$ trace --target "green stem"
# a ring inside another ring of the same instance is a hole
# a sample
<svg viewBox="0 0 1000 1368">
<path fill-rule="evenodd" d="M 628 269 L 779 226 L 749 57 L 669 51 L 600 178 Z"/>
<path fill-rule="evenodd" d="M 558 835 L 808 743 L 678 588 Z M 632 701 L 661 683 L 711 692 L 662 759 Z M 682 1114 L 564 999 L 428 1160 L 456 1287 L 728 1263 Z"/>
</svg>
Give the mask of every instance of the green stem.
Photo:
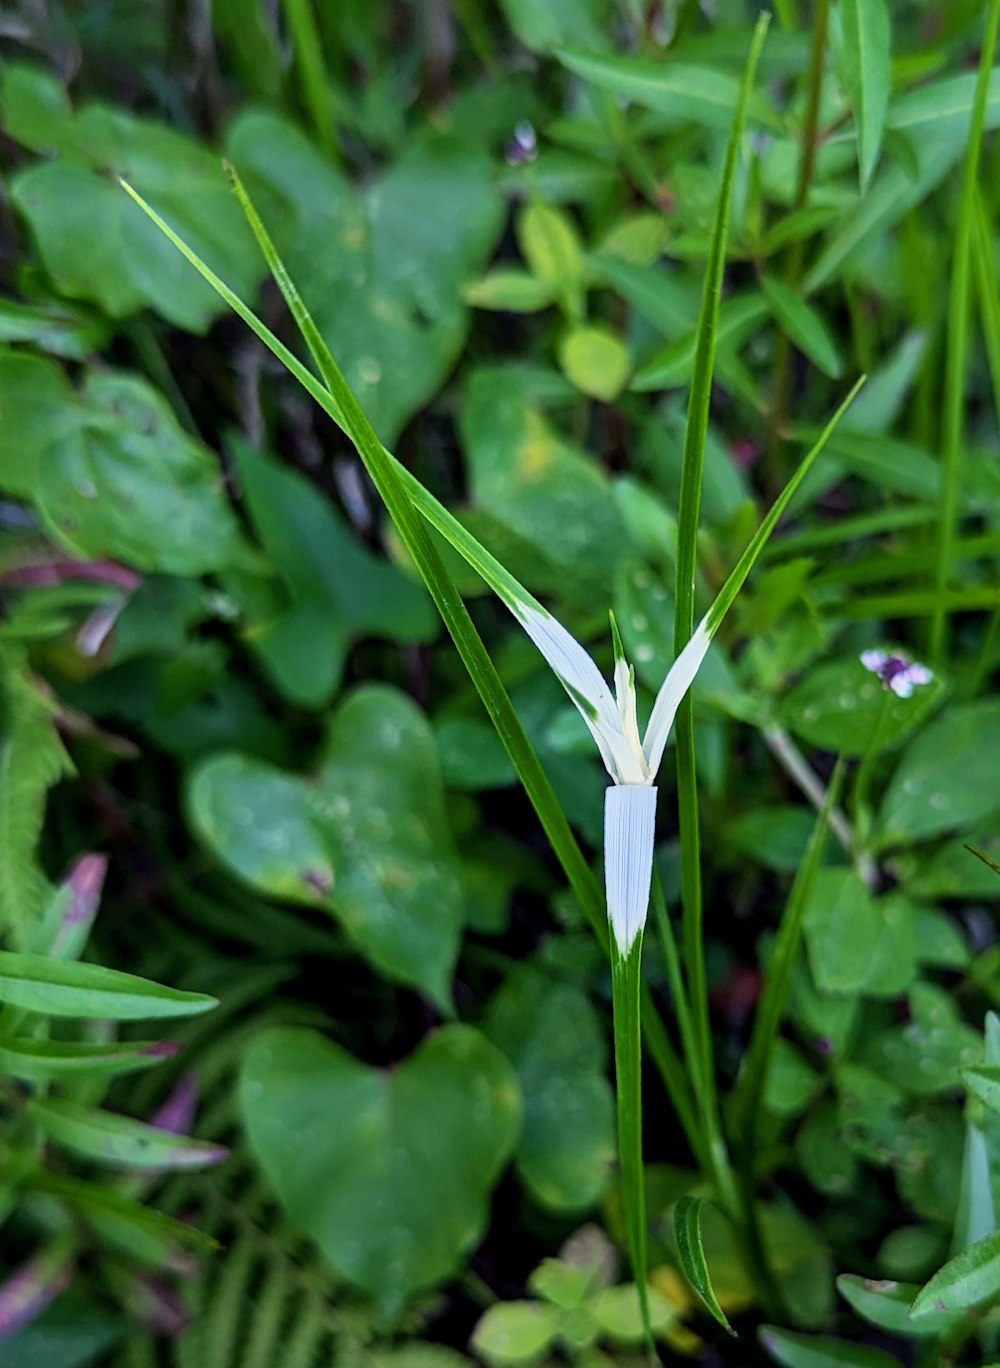
<svg viewBox="0 0 1000 1368">
<path fill-rule="evenodd" d="M 793 210 L 800 210 L 807 202 L 815 164 L 824 63 L 826 51 L 830 0 L 817 0 L 814 14 L 811 52 L 807 78 L 807 102 L 803 126 L 798 176 Z M 782 329 L 776 337 L 773 371 L 771 416 L 769 427 L 765 473 L 769 489 L 773 492 L 780 486 L 780 453 L 783 440 L 790 394 L 791 372 L 791 343 Z M 805 239 L 800 238 L 790 247 L 785 281 L 791 289 L 797 290 L 802 277 L 805 258 Z"/>
<path fill-rule="evenodd" d="M 317 141 L 325 153 L 333 160 L 340 159 L 336 140 L 331 90 L 323 54 L 321 42 L 310 0 L 282 0 L 293 47 L 296 67 L 301 79 L 303 97 Z"/>
<path fill-rule="evenodd" d="M 1000 24 L 1000 0 L 990 0 L 981 52 L 969 139 L 964 164 L 949 295 L 943 407 L 942 475 L 934 585 L 939 597 L 933 608 L 930 636 L 930 655 L 934 664 L 939 665 L 947 646 L 949 619 L 948 604 L 943 597 L 951 572 L 959 508 L 959 491 L 962 468 L 962 445 L 965 411 L 966 365 L 969 339 L 970 259 L 976 204 L 977 176 L 984 129 L 987 98 Z"/>
<path fill-rule="evenodd" d="M 829 818 L 838 803 L 847 767 L 840 759 L 827 790 L 824 805 L 815 824 L 804 859 L 795 878 L 779 927 L 734 1098 L 735 1131 L 740 1137 L 739 1161 L 743 1227 L 751 1254 L 761 1274 L 768 1301 L 782 1305 L 780 1287 L 771 1269 L 757 1215 L 755 1165 L 764 1091 L 769 1065 L 785 1007 L 791 975 L 800 947 L 804 911 L 825 849 Z"/>
<path fill-rule="evenodd" d="M 626 955 L 621 954 L 612 935 L 612 981 L 619 1162 L 628 1247 L 648 1348 L 655 1353 L 650 1325 L 647 1286 L 647 1244 L 644 1171 L 642 1153 L 641 1051 L 640 1018 L 641 957 L 643 936 L 641 930 Z"/>
<path fill-rule="evenodd" d="M 858 842 L 863 850 L 867 846 L 871 822 L 867 809 L 867 800 L 875 764 L 889 720 L 894 696 L 890 690 L 886 689 L 881 709 L 857 770 L 851 792 L 850 807 Z"/>
</svg>

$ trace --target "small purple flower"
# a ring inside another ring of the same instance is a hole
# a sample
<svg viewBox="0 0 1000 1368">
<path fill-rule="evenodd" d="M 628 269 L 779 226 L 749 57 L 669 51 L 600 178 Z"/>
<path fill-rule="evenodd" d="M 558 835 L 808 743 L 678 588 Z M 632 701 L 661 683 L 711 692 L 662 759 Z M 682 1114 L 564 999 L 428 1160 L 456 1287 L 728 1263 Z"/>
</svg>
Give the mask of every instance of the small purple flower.
<svg viewBox="0 0 1000 1368">
<path fill-rule="evenodd" d="M 877 675 L 884 687 L 890 690 L 900 698 L 906 699 L 911 697 L 915 688 L 930 683 L 933 678 L 932 672 L 922 664 L 911 661 L 899 654 L 875 650 L 866 650 L 860 654 L 860 662 L 868 670 Z"/>
<path fill-rule="evenodd" d="M 515 127 L 512 137 L 506 145 L 504 153 L 505 159 L 510 166 L 522 166 L 533 161 L 537 153 L 537 138 L 534 128 L 528 120 L 521 120 Z"/>
</svg>

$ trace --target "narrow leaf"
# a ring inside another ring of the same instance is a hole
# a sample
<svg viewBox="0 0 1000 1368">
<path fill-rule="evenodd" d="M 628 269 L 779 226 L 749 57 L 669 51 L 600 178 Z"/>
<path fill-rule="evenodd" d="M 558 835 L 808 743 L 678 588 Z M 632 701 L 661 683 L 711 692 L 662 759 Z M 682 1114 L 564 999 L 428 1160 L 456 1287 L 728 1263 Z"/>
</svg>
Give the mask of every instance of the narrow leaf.
<svg viewBox="0 0 1000 1368">
<path fill-rule="evenodd" d="M 180 1043 L 172 1041 L 111 1043 L 71 1042 L 0 1037 L 0 1069 L 18 1079 L 46 1081 L 68 1077 L 109 1077 L 136 1071 L 153 1065 L 176 1054 Z"/>
<path fill-rule="evenodd" d="M 839 0 L 843 40 L 843 73 L 847 96 L 855 117 L 861 190 L 866 189 L 877 161 L 882 139 L 890 87 L 890 19 L 886 0 Z"/>
<path fill-rule="evenodd" d="M 830 378 L 837 379 L 843 372 L 843 363 L 829 327 L 818 311 L 782 282 L 775 278 L 764 277 L 760 284 L 774 317 L 796 347 Z"/>
<path fill-rule="evenodd" d="M 816 1336 L 794 1333 L 772 1326 L 762 1326 L 759 1332 L 760 1343 L 773 1359 L 786 1368 L 835 1368 L 841 1364 L 848 1368 L 900 1368 L 899 1360 L 881 1349 L 823 1336 Z"/>
<path fill-rule="evenodd" d="M 133 1119 L 86 1106 L 68 1099 L 38 1098 L 27 1102 L 26 1110 L 30 1118 L 47 1137 L 70 1151 L 104 1164 L 131 1168 L 164 1170 L 199 1168 L 218 1163 L 228 1157 L 225 1148 L 174 1134 Z"/>
<path fill-rule="evenodd" d="M 984 1065 L 965 1068 L 960 1073 L 969 1093 L 976 1097 L 988 1108 L 992 1111 L 1000 1113 L 1000 1066 L 992 1065 Z"/>
<path fill-rule="evenodd" d="M 1000 864 L 993 860 L 989 855 L 978 848 L 971 845 L 966 844 L 964 848 L 979 859 L 990 868 L 1000 875 Z"/>
<path fill-rule="evenodd" d="M 20 1008 L 53 1016 L 119 1020 L 136 1020 L 190 1016 L 206 1011 L 217 1005 L 216 999 L 203 994 L 169 988 L 127 973 L 90 964 L 59 961 L 36 955 L 0 952 L 0 1000 Z"/>
<path fill-rule="evenodd" d="M 981 1305 L 1000 1296 L 1000 1232 L 994 1232 L 951 1259 L 922 1289 L 913 1303 L 911 1314 L 915 1317 L 941 1311 L 961 1310 Z"/>
<path fill-rule="evenodd" d="M 855 1275 L 841 1275 L 836 1279 L 838 1290 L 856 1313 L 871 1324 L 891 1334 L 913 1337 L 935 1337 L 957 1327 L 964 1320 L 964 1313 L 940 1313 L 936 1316 L 914 1319 L 910 1317 L 910 1308 L 919 1289 L 918 1285 L 889 1281 L 874 1281 Z"/>
<path fill-rule="evenodd" d="M 689 1283 L 713 1318 L 731 1334 L 736 1336 L 714 1293 L 701 1238 L 701 1214 L 704 1203 L 702 1198 L 685 1194 L 677 1203 L 674 1210 L 673 1225 L 678 1254 L 682 1270 Z"/>
</svg>

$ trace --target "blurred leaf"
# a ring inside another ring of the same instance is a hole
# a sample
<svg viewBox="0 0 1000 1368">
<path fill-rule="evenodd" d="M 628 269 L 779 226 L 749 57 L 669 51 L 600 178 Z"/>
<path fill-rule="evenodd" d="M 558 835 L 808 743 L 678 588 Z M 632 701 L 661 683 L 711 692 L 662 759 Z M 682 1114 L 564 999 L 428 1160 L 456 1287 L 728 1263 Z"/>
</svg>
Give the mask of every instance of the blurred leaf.
<svg viewBox="0 0 1000 1368">
<path fill-rule="evenodd" d="M 557 1322 L 549 1308 L 532 1301 L 502 1301 L 490 1306 L 477 1323 L 469 1345 L 486 1363 L 503 1368 L 535 1364 L 557 1338 Z"/>
<path fill-rule="evenodd" d="M 909 1315 L 910 1308 L 919 1290 L 918 1285 L 891 1281 L 876 1281 L 852 1275 L 842 1275 L 837 1278 L 837 1289 L 858 1315 L 878 1328 L 892 1334 L 918 1338 L 941 1335 L 958 1328 L 963 1318 L 953 1313 L 941 1313 L 932 1317 L 914 1318 Z"/>
<path fill-rule="evenodd" d="M 877 753 L 897 746 L 917 729 L 940 704 L 947 691 L 944 681 L 937 675 L 928 685 L 917 687 L 910 699 L 901 699 L 886 691 L 878 678 L 853 658 L 827 662 L 809 670 L 806 675 L 779 704 L 778 715 L 782 724 L 811 744 L 832 752 L 859 757 L 866 754 L 878 730 Z"/>
<path fill-rule="evenodd" d="M 597 593 L 610 582 L 624 537 L 622 522 L 610 494 L 610 484 L 601 469 L 586 453 L 558 434 L 538 408 L 527 402 L 501 367 L 477 371 L 470 381 L 460 424 L 474 502 L 542 551 L 582 585 L 593 585 Z"/>
<path fill-rule="evenodd" d="M 560 302 L 570 317 L 577 318 L 582 308 L 584 268 L 583 248 L 573 220 L 566 212 L 539 201 L 532 201 L 522 210 L 518 218 L 516 228 L 520 251 L 530 271 Z"/>
<path fill-rule="evenodd" d="M 448 375 L 464 342 L 469 319 L 461 291 L 481 268 L 500 228 L 501 206 L 486 154 L 459 141 L 429 134 L 413 141 L 402 157 L 359 193 L 295 125 L 270 113 L 246 110 L 234 121 L 227 138 L 227 151 L 274 236 L 275 244 L 292 278 L 300 282 L 307 307 L 382 440 L 391 444 L 410 417 L 431 398 Z"/>
<path fill-rule="evenodd" d="M 93 301 L 115 319 L 127 318 L 151 306 L 172 324 L 202 333 L 225 306 L 116 184 L 121 176 L 149 198 L 205 259 L 221 270 L 237 293 L 251 297 L 264 270 L 214 151 L 158 122 L 137 118 L 119 109 L 91 103 L 74 116 L 58 83 L 45 73 L 11 66 L 4 77 L 3 127 L 10 136 L 39 151 L 56 151 L 57 159 L 19 171 L 11 180 L 11 198 L 30 225 L 43 262 L 58 292 L 70 298 Z"/>
<path fill-rule="evenodd" d="M 18 948 L 31 944 L 31 934 L 41 918 L 50 888 L 37 860 L 37 848 L 44 821 L 47 791 L 72 770 L 72 765 L 55 726 L 52 708 L 31 678 L 19 649 L 4 648 L 0 653 L 0 679 L 2 710 L 0 743 L 0 921 L 11 944 Z"/>
<path fill-rule="evenodd" d="M 980 821 L 1000 808 L 1000 792 L 995 783 L 995 768 L 992 758 L 1000 748 L 1000 701 L 987 700 L 955 706 L 934 722 L 907 748 L 893 776 L 880 808 L 878 839 L 881 847 L 921 840 Z"/>
<path fill-rule="evenodd" d="M 38 1098 L 28 1100 L 26 1108 L 29 1117 L 44 1135 L 75 1154 L 114 1167 L 149 1169 L 189 1169 L 217 1163 L 226 1157 L 227 1151 L 219 1146 L 177 1135 L 128 1117 L 117 1115 L 64 1098 Z"/>
<path fill-rule="evenodd" d="M 969 1066 L 962 1070 L 962 1079 L 970 1093 L 977 1098 L 989 1109 L 1000 1114 L 1000 1066 L 994 1065 Z"/>
<path fill-rule="evenodd" d="M 516 1156 L 518 1172 L 536 1201 L 557 1212 L 579 1211 L 594 1205 L 604 1191 L 615 1157 L 613 1093 L 606 1077 L 606 1047 L 600 1021 L 584 992 L 571 984 L 559 982 L 529 963 L 516 968 L 490 1002 L 484 1024 L 486 1034 L 510 1060 L 519 1078 L 524 1101 L 524 1125 Z"/>
<path fill-rule="evenodd" d="M 855 116 L 861 189 L 863 193 L 869 182 L 879 154 L 890 86 L 890 16 L 885 0 L 838 0 L 843 42 L 842 47 L 843 72 L 848 99 Z"/>
<path fill-rule="evenodd" d="M 817 872 L 803 915 L 803 925 L 810 966 L 817 986 L 824 992 L 855 993 L 863 990 L 872 972 L 883 929 L 879 907 L 856 872 L 850 868 L 825 868 Z"/>
<path fill-rule="evenodd" d="M 78 1292 L 72 1290 L 60 1298 L 37 1319 L 13 1335 L 0 1341 L 0 1368 L 87 1368 L 127 1336 L 130 1326 L 125 1317 L 91 1301 Z"/>
<path fill-rule="evenodd" d="M 150 1067 L 170 1057 L 178 1047 L 174 1042 L 128 1042 L 104 1044 L 86 1041 L 56 1041 L 0 1036 L 0 1068 L 14 1078 L 45 1082 L 57 1079 L 80 1077 L 111 1077 Z"/>
<path fill-rule="evenodd" d="M 561 62 L 583 80 L 591 82 L 621 99 L 636 103 L 653 110 L 674 124 L 697 123 L 710 128 L 728 130 L 731 125 L 740 89 L 739 79 L 715 66 L 703 66 L 671 59 L 655 61 L 626 57 L 592 56 L 582 52 L 563 50 L 555 53 Z M 751 118 L 766 113 L 766 105 L 760 99 L 751 99 Z"/>
<path fill-rule="evenodd" d="M 251 1146 L 291 1220 L 316 1241 L 325 1256 L 341 1275 L 377 1298 L 384 1310 L 396 1314 L 409 1296 L 448 1277 L 481 1235 L 487 1216 L 486 1199 L 516 1140 L 520 1111 L 519 1088 L 510 1066 L 485 1038 L 467 1026 L 449 1026 L 430 1034 L 416 1052 L 389 1071 L 374 1070 L 315 1032 L 296 1028 L 275 1028 L 258 1035 L 241 1069 L 241 1100 Z"/>
<path fill-rule="evenodd" d="M 442 1008 L 450 1004 L 450 981 L 461 932 L 463 893 L 459 869 L 445 815 L 439 765 L 427 720 L 405 696 L 386 686 L 371 685 L 355 691 L 334 713 L 316 774 L 292 775 L 238 753 L 218 754 L 201 763 L 192 776 L 190 790 L 191 817 L 200 837 L 235 875 L 274 897 L 331 910 L 362 954 L 394 980 L 426 990 Z"/>
<path fill-rule="evenodd" d="M 52 354 L 80 361 L 108 344 L 110 330 L 99 316 L 83 308 L 48 300 L 28 304 L 0 298 L 0 343 L 15 342 L 29 342 Z"/>
<path fill-rule="evenodd" d="M 512 269 L 498 269 L 467 285 L 463 291 L 463 299 L 471 306 L 483 309 L 519 313 L 530 313 L 544 309 L 553 303 L 556 293 L 550 282 L 529 273 Z"/>
<path fill-rule="evenodd" d="M 836 1339 L 798 1334 L 770 1326 L 762 1326 L 758 1333 L 761 1345 L 783 1368 L 835 1368 L 839 1365 L 845 1365 L 849 1368 L 900 1368 L 899 1360 L 882 1350 Z"/>
<path fill-rule="evenodd" d="M 992 1300 L 1000 1294 L 1000 1232 L 995 1232 L 955 1256 L 920 1290 L 912 1305 L 912 1314 L 915 1319 L 945 1311 L 963 1310 Z"/>
<path fill-rule="evenodd" d="M 142 1020 L 177 1017 L 199 1014 L 217 1005 L 215 999 L 206 995 L 169 988 L 134 975 L 92 964 L 51 959 L 40 955 L 0 952 L 0 1000 L 15 1007 L 52 1016 L 104 1020 Z"/>
<path fill-rule="evenodd" d="M 571 330 L 562 338 L 559 349 L 560 366 L 569 381 L 583 393 L 606 403 L 612 403 L 626 383 L 632 365 L 627 348 L 617 336 L 606 328 L 593 326 L 579 326 Z"/>
<path fill-rule="evenodd" d="M 777 278 L 762 277 L 761 288 L 775 318 L 792 342 L 828 377 L 836 380 L 843 372 L 843 363 L 835 341 L 825 320 L 814 306 L 809 304 Z"/>
<path fill-rule="evenodd" d="M 258 654 L 274 683 L 290 701 L 314 709 L 326 705 L 340 683 L 346 654 L 356 636 L 377 636 L 404 643 L 425 642 L 437 633 L 437 617 L 428 593 L 394 567 L 376 558 L 352 535 L 330 499 L 296 471 L 284 467 L 240 442 L 233 442 L 244 497 L 258 538 L 292 599 L 255 612 L 250 603 L 245 631 L 250 647 Z"/>
<path fill-rule="evenodd" d="M 507 21 L 517 38 L 528 48 L 541 52 L 570 41 L 588 46 L 598 46 L 601 42 L 601 28 L 609 9 L 608 0 L 551 0 L 540 6 L 532 0 L 501 0 L 501 6 Z"/>
<path fill-rule="evenodd" d="M 916 983 L 909 994 L 911 1020 L 905 1025 L 886 1028 L 865 1040 L 864 1061 L 895 1084 L 916 1096 L 929 1096 L 955 1089 L 961 1085 L 960 1069 L 978 1063 L 982 1056 L 981 1036 L 960 1019 L 955 1005 L 948 993 L 931 983 Z"/>
<path fill-rule="evenodd" d="M 80 558 L 114 557 L 138 569 L 182 576 L 253 563 L 227 501 L 216 456 L 182 430 L 164 398 L 143 380 L 122 373 L 96 372 L 88 375 L 81 392 L 75 392 L 58 366 L 44 359 L 14 352 L 0 352 L 0 406 L 3 410 L 7 440 L 0 455 L 0 483 L 7 492 L 32 501 L 54 538 Z"/>
<path fill-rule="evenodd" d="M 715 1295 L 701 1238 L 701 1214 L 703 1199 L 685 1194 L 678 1202 L 674 1211 L 674 1235 L 681 1268 L 689 1283 L 713 1318 L 731 1334 L 735 1334 Z"/>
</svg>

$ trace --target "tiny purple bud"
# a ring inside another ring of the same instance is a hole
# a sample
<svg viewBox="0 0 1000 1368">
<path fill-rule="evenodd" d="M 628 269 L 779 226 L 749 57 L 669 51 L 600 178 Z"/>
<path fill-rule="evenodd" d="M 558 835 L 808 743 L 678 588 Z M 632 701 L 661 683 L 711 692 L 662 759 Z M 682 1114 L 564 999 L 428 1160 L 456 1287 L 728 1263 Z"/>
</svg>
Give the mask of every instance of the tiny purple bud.
<svg viewBox="0 0 1000 1368">
<path fill-rule="evenodd" d="M 28 1260 L 0 1285 L 0 1338 L 7 1337 L 36 1318 L 69 1285 L 75 1264 L 74 1256 L 61 1250 L 51 1249 Z"/>
<path fill-rule="evenodd" d="M 505 147 L 504 156 L 509 166 L 520 166 L 533 162 L 537 154 L 537 138 L 534 128 L 528 120 L 522 120 L 516 125 L 512 137 Z"/>
<path fill-rule="evenodd" d="M 70 897 L 49 953 L 56 956 L 65 953 L 68 944 L 75 943 L 81 946 L 98 910 L 108 863 L 107 857 L 96 853 L 89 853 L 79 858 L 65 878 L 63 886 L 69 889 Z"/>
<path fill-rule="evenodd" d="M 176 1134 L 185 1134 L 192 1125 L 198 1098 L 199 1086 L 197 1073 L 191 1072 L 182 1077 L 172 1092 L 160 1107 L 149 1119 L 149 1124 L 159 1129 Z"/>
</svg>

